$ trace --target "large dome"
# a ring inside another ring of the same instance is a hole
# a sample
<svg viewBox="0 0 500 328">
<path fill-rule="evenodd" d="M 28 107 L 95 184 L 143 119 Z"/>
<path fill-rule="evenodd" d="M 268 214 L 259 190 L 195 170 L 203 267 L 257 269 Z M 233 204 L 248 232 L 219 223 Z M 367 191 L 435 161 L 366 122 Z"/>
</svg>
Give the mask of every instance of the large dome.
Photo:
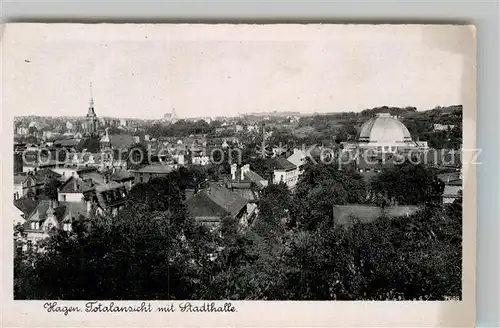
<svg viewBox="0 0 500 328">
<path fill-rule="evenodd" d="M 412 141 L 411 135 L 405 125 L 396 118 L 387 113 L 381 113 L 364 123 L 361 128 L 358 137 L 359 142 L 375 143 L 380 144 L 395 144 L 408 142 Z"/>
</svg>

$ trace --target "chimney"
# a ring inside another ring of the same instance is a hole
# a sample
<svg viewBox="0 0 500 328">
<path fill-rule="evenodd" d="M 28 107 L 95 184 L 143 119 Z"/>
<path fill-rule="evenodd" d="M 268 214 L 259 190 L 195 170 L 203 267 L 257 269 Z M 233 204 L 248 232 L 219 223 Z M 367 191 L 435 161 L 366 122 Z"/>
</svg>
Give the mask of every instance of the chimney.
<svg viewBox="0 0 500 328">
<path fill-rule="evenodd" d="M 237 166 L 236 164 L 232 164 L 231 167 L 231 174 L 232 180 L 236 180 L 236 174 Z"/>
<path fill-rule="evenodd" d="M 240 175 L 241 181 L 244 180 L 245 168 L 245 166 L 242 166 L 240 169 Z"/>
</svg>

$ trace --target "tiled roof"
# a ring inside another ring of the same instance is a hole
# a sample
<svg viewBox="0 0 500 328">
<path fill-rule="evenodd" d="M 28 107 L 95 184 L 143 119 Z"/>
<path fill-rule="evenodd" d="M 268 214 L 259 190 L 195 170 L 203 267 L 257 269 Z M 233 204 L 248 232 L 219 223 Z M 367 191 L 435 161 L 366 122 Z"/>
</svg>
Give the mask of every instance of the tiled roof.
<svg viewBox="0 0 500 328">
<path fill-rule="evenodd" d="M 262 177 L 258 174 L 255 172 L 251 170 L 248 170 L 245 174 L 246 177 L 253 182 L 260 186 L 264 187 L 261 182 L 262 181 L 266 181 L 266 179 Z"/>
<path fill-rule="evenodd" d="M 64 215 L 71 215 L 71 218 L 76 218 L 80 215 L 86 216 L 87 212 L 87 206 L 85 202 L 59 202 L 60 206 L 64 207 Z"/>
<path fill-rule="evenodd" d="M 176 169 L 171 166 L 170 166 L 158 163 L 159 164 L 153 164 L 142 167 L 134 170 L 130 170 L 130 172 L 152 173 L 169 173 L 175 170 Z"/>
<path fill-rule="evenodd" d="M 195 218 L 221 218 L 229 214 L 222 208 L 212 200 L 210 199 L 206 193 L 200 192 L 191 197 L 186 203 L 187 207 L 190 214 Z"/>
<path fill-rule="evenodd" d="M 134 179 L 133 175 L 131 175 L 129 171 L 116 169 L 114 173 L 112 173 L 111 178 L 111 180 L 116 181 L 123 181 L 132 180 Z"/>
<path fill-rule="evenodd" d="M 70 177 L 60 189 L 60 193 L 83 193 L 91 191 L 95 189 L 90 183 L 74 177 Z M 75 186 L 75 182 L 76 180 L 76 184 Z"/>
<path fill-rule="evenodd" d="M 38 184 L 44 183 L 46 180 L 50 178 L 59 179 L 61 178 L 61 175 L 51 170 L 46 168 L 41 168 L 43 169 L 38 169 L 34 175 L 35 176 L 33 176 L 37 183 Z"/>
<path fill-rule="evenodd" d="M 212 200 L 227 212 L 233 216 L 237 215 L 242 208 L 247 205 L 247 200 L 246 200 L 237 194 L 228 189 L 217 184 L 214 184 L 209 187 L 208 197 Z M 202 191 L 207 193 L 207 190 Z"/>
<path fill-rule="evenodd" d="M 26 197 L 22 197 L 14 201 L 14 205 L 21 211 L 22 211 L 25 216 L 26 217 L 27 217 L 32 214 L 38 205 L 39 201 L 31 198 Z"/>
<path fill-rule="evenodd" d="M 234 217 L 247 205 L 248 201 L 238 194 L 222 186 L 214 184 L 208 188 L 197 193 L 186 202 L 189 213 L 195 217 L 213 217 L 217 216 L 222 217 L 228 215 L 230 215 Z"/>
<path fill-rule="evenodd" d="M 50 206 L 52 206 L 52 200 L 41 200 L 38 204 L 36 210 L 38 213 L 38 217 L 35 221 L 44 221 L 47 217 L 47 212 Z M 60 220 L 63 216 L 65 213 L 65 207 L 57 206 L 54 210 L 54 214 L 56 218 L 56 219 Z"/>
<path fill-rule="evenodd" d="M 294 164 L 290 162 L 286 159 L 282 157 L 281 157 L 277 159 L 275 163 L 275 168 L 281 170 L 292 170 L 297 168 Z"/>
</svg>

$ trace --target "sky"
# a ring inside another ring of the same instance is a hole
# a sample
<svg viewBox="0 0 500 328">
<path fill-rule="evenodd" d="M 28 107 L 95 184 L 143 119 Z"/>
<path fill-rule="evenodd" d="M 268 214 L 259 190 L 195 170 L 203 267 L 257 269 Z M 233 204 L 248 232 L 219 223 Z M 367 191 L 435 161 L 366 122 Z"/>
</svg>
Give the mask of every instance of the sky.
<svg viewBox="0 0 500 328">
<path fill-rule="evenodd" d="M 378 25 L 210 25 L 14 24 L 4 28 L 2 43 L 3 109 L 15 115 L 66 116 L 85 116 L 88 107 L 91 82 L 96 114 L 100 116 L 128 118 L 160 118 L 174 108 L 178 117 L 235 116 L 242 112 L 297 111 L 302 113 L 356 111 L 381 106 L 413 106 L 420 110 L 462 103 L 464 61 L 460 38 L 469 31 L 466 27 L 403 25 L 398 26 Z"/>
</svg>

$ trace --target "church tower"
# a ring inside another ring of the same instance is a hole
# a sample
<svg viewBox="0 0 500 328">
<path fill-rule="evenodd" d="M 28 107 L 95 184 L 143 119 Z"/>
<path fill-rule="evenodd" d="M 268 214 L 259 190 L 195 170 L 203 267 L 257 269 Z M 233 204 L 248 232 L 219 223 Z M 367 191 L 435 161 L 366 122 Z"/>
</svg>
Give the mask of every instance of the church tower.
<svg viewBox="0 0 500 328">
<path fill-rule="evenodd" d="M 94 107 L 94 103 L 92 91 L 92 82 L 90 85 L 90 92 L 91 92 L 89 105 L 88 112 L 87 111 L 85 126 L 84 124 L 85 135 L 93 135 L 97 133 L 97 117 L 95 113 Z"/>
</svg>

